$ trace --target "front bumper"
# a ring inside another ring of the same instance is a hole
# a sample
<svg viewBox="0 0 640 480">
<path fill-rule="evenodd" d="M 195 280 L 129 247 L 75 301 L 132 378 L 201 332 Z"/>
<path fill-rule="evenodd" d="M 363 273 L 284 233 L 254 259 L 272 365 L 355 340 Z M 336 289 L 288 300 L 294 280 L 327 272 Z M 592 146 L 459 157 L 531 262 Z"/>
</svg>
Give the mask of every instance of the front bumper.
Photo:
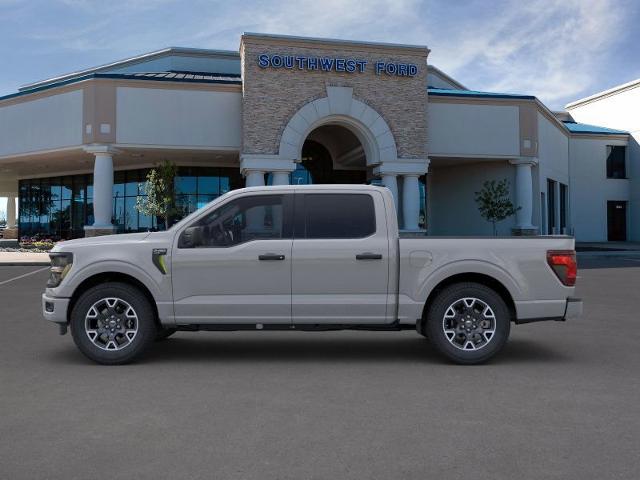
<svg viewBox="0 0 640 480">
<path fill-rule="evenodd" d="M 565 313 L 563 318 L 564 320 L 581 316 L 583 312 L 583 303 L 581 299 L 577 298 L 568 298 L 566 305 Z"/>
<path fill-rule="evenodd" d="M 70 300 L 69 298 L 50 297 L 45 294 L 42 294 L 42 311 L 45 319 L 58 324 L 67 324 L 68 317 L 67 312 Z"/>
</svg>

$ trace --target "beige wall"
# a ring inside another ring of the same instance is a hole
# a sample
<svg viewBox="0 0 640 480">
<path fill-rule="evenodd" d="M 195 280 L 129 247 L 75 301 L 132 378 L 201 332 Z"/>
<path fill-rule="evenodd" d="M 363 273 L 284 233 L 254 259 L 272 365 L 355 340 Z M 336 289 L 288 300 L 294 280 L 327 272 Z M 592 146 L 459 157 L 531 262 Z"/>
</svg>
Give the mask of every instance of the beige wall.
<svg viewBox="0 0 640 480">
<path fill-rule="evenodd" d="M 282 133 L 290 118 L 303 106 L 313 100 L 327 96 L 327 86 L 353 87 L 353 98 L 362 101 L 380 114 L 388 124 L 396 142 L 399 157 L 426 159 L 427 103 L 426 81 L 427 69 L 426 60 L 428 49 L 378 47 L 346 42 L 327 45 L 318 42 L 286 40 L 279 42 L 269 38 L 243 37 L 241 48 L 243 75 L 243 154 L 277 154 Z M 368 61 L 367 71 L 363 73 L 346 73 L 265 68 L 258 67 L 258 55 L 263 53 L 311 56 L 321 56 L 364 59 Z M 374 62 L 379 61 L 412 63 L 418 65 L 418 74 L 414 77 L 395 77 L 374 74 Z"/>
<path fill-rule="evenodd" d="M 499 105 L 459 103 L 448 103 L 429 101 L 428 120 L 429 126 L 428 135 L 429 155 L 434 156 L 440 155 L 455 156 L 473 155 L 520 156 L 519 137 L 519 107 L 514 105 Z"/>
<path fill-rule="evenodd" d="M 0 157 L 16 154 L 74 146 L 82 144 L 83 92 L 79 89 L 55 95 L 46 96 L 27 101 L 23 100 L 19 102 L 0 105 Z"/>
<path fill-rule="evenodd" d="M 118 144 L 169 146 L 202 147 L 225 150 L 239 150 L 241 137 L 241 93 L 237 91 L 222 91 L 124 87 L 117 87 L 117 132 L 116 139 Z"/>
</svg>

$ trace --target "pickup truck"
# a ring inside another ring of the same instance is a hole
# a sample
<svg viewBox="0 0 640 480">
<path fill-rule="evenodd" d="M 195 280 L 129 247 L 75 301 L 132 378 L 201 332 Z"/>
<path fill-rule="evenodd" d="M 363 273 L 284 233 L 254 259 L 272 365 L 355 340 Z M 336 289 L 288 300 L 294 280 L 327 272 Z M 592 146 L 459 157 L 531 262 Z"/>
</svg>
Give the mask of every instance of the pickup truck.
<svg viewBox="0 0 640 480">
<path fill-rule="evenodd" d="M 70 328 L 75 344 L 84 355 L 100 364 L 123 364 L 138 358 L 154 341 L 180 331 L 219 330 L 259 330 L 320 331 L 345 329 L 387 331 L 414 329 L 447 358 L 459 364 L 476 364 L 490 359 L 504 347 L 512 325 L 542 320 L 562 320 L 582 314 L 582 301 L 573 297 L 577 271 L 573 238 L 565 236 L 456 238 L 400 235 L 391 191 L 380 186 L 314 185 L 243 188 L 227 193 L 162 232 L 121 234 L 59 242 L 51 252 L 51 273 L 42 301 L 43 317 L 60 325 L 61 335 Z"/>
</svg>

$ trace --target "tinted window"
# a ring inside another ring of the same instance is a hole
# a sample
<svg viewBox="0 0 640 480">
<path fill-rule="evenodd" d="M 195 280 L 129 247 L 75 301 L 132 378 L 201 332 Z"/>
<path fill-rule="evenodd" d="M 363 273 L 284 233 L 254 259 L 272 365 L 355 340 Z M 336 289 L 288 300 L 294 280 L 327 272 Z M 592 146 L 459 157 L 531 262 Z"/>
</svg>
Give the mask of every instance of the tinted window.
<svg viewBox="0 0 640 480">
<path fill-rule="evenodd" d="M 254 240 L 263 240 L 289 238 L 291 236 L 285 231 L 284 195 L 260 195 L 258 196 L 243 197 L 225 204 L 186 229 L 181 235 L 179 243 L 179 248 L 216 247 L 228 247 Z"/>
<path fill-rule="evenodd" d="M 626 155 L 626 146 L 607 146 L 607 178 L 620 179 L 626 178 L 626 163 L 625 159 Z"/>
<path fill-rule="evenodd" d="M 375 233 L 375 213 L 373 200 L 371 196 L 366 194 L 305 194 L 304 198 L 305 212 L 305 226 L 306 238 L 362 238 Z"/>
</svg>

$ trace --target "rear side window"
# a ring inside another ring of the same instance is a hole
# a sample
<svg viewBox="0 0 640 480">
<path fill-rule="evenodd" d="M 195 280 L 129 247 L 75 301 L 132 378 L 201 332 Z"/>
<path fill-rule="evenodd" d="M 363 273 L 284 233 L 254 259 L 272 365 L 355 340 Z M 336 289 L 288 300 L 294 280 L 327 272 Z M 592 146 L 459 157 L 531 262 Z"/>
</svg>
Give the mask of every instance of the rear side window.
<svg viewBox="0 0 640 480">
<path fill-rule="evenodd" d="M 372 197 L 367 194 L 304 194 L 304 213 L 305 239 L 321 239 L 362 238 L 374 234 L 376 229 L 374 203 Z"/>
</svg>

